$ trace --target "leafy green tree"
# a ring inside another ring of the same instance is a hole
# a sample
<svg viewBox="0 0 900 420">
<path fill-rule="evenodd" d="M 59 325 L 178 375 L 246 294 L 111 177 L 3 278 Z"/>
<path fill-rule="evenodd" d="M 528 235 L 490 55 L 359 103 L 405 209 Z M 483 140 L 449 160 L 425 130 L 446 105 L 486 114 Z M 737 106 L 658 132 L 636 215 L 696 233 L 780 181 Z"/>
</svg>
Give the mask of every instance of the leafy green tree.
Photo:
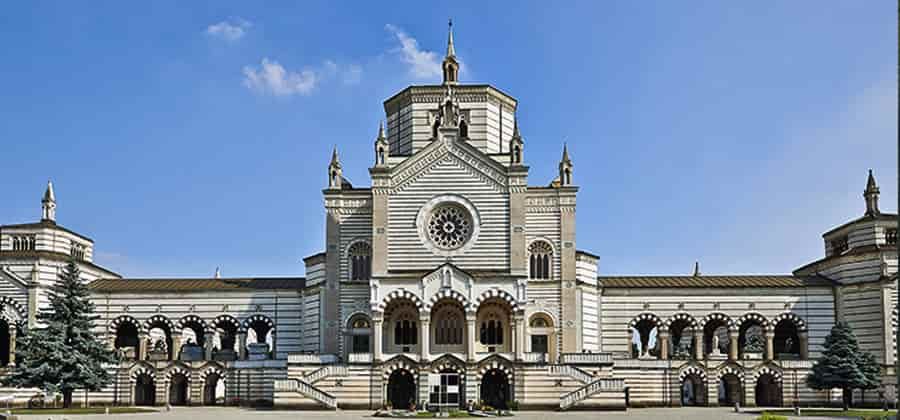
<svg viewBox="0 0 900 420">
<path fill-rule="evenodd" d="M 811 388 L 819 390 L 838 388 L 842 389 L 843 406 L 846 411 L 852 403 L 852 389 L 871 389 L 877 387 L 880 382 L 880 367 L 872 354 L 861 352 L 856 338 L 850 326 L 842 320 L 834 326 L 825 340 L 822 356 L 812 367 L 812 371 L 807 378 L 807 383 Z"/>
<path fill-rule="evenodd" d="M 94 322 L 98 317 L 93 314 L 95 305 L 90 301 L 87 285 L 80 280 L 80 271 L 74 261 L 69 261 L 49 293 L 50 307 L 38 313 L 37 318 L 41 327 L 32 329 L 18 339 L 16 351 L 16 366 L 13 372 L 2 381 L 6 386 L 35 387 L 49 393 L 62 393 L 64 407 L 71 407 L 73 390 L 79 389 L 98 391 L 111 381 L 111 375 L 102 365 L 117 362 L 115 353 L 99 340 L 92 330 Z"/>
</svg>

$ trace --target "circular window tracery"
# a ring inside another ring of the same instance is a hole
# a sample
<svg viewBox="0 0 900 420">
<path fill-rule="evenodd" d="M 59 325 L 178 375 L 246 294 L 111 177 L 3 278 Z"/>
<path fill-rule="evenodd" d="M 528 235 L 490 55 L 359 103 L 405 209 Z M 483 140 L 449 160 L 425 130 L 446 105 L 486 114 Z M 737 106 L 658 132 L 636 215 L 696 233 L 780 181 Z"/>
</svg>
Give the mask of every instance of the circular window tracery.
<svg viewBox="0 0 900 420">
<path fill-rule="evenodd" d="M 473 222 L 470 214 L 463 208 L 459 206 L 451 204 L 445 204 L 435 207 L 430 216 L 427 225 L 427 233 L 429 238 L 433 243 L 437 247 L 444 250 L 453 250 L 461 247 L 472 237 Z"/>
</svg>

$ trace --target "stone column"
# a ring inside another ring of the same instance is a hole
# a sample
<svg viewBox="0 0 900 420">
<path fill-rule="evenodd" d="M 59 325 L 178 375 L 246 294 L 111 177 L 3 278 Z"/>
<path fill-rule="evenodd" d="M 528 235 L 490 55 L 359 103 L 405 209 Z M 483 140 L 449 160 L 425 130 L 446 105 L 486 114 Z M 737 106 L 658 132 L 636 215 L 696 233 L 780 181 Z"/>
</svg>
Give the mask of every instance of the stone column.
<svg viewBox="0 0 900 420">
<path fill-rule="evenodd" d="M 215 336 L 214 332 L 210 331 L 206 331 L 204 334 L 204 340 L 205 360 L 212 360 L 212 354 L 214 346 L 214 340 Z"/>
<path fill-rule="evenodd" d="M 774 331 L 769 331 L 771 330 L 766 329 L 764 333 L 765 341 L 765 360 L 774 360 Z"/>
<path fill-rule="evenodd" d="M 373 314 L 372 325 L 372 339 L 373 357 L 373 361 L 377 362 L 381 362 L 383 357 L 382 355 L 383 339 L 382 341 L 383 325 L 383 321 L 379 314 L 376 318 L 376 314 Z"/>
<path fill-rule="evenodd" d="M 245 360 L 247 356 L 247 348 L 246 350 L 247 342 L 247 331 L 239 331 L 237 335 L 238 341 L 238 360 Z"/>
<path fill-rule="evenodd" d="M 657 339 L 660 343 L 660 352 L 659 356 L 661 360 L 667 360 L 669 357 L 669 332 L 666 330 L 660 330 L 657 335 Z"/>
<path fill-rule="evenodd" d="M 516 315 L 515 320 L 515 356 L 516 360 L 524 360 L 525 344 L 525 323 L 524 314 L 520 315 Z"/>
<path fill-rule="evenodd" d="M 182 345 L 182 337 L 181 333 L 171 333 L 172 341 L 171 360 L 179 360 L 180 353 Z"/>
<path fill-rule="evenodd" d="M 147 360 L 148 356 L 148 351 L 150 338 L 148 333 L 141 333 L 139 336 L 139 345 L 137 350 L 138 354 L 136 354 L 136 360 Z"/>
<path fill-rule="evenodd" d="M 17 330 L 13 322 L 9 327 L 9 362 L 8 366 L 13 367 L 15 366 L 16 338 L 17 334 Z"/>
<path fill-rule="evenodd" d="M 693 347 L 695 355 L 695 359 L 699 361 L 704 359 L 703 349 L 703 331 L 696 327 L 693 331 Z"/>
<path fill-rule="evenodd" d="M 430 360 L 430 317 L 424 316 L 420 318 L 420 349 L 421 355 L 419 360 L 424 361 Z"/>
<path fill-rule="evenodd" d="M 467 331 L 466 338 L 466 343 L 467 355 L 468 361 L 475 361 L 476 357 L 475 343 L 477 339 L 475 324 L 476 324 L 476 316 L 473 312 L 472 314 L 466 314 L 466 327 Z"/>
<path fill-rule="evenodd" d="M 799 339 L 799 350 L 800 358 L 804 360 L 808 359 L 808 331 L 802 331 L 798 333 Z"/>
<path fill-rule="evenodd" d="M 738 349 L 739 331 L 735 330 L 729 330 L 728 334 L 729 338 L 729 359 L 733 361 L 738 360 Z"/>
</svg>

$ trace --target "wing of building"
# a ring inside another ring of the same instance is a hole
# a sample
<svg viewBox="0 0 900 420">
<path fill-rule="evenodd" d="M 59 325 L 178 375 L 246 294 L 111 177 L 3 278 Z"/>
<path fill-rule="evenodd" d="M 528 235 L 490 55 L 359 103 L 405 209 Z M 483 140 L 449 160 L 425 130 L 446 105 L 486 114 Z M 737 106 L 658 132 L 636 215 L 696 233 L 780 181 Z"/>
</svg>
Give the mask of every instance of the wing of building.
<svg viewBox="0 0 900 420">
<path fill-rule="evenodd" d="M 413 404 L 462 406 L 475 401 L 495 407 L 607 407 L 666 405 L 805 405 L 829 403 L 837 394 L 809 389 L 804 380 L 823 348 L 824 339 L 838 319 L 850 322 L 864 350 L 873 353 L 883 366 L 885 390 L 892 399 L 896 357 L 897 215 L 878 211 L 879 191 L 871 172 L 864 193 L 865 215 L 824 233 L 825 256 L 786 275 L 703 275 L 696 265 L 693 275 L 598 277 L 598 257 L 576 247 L 576 208 L 578 191 L 572 156 L 563 144 L 555 179 L 530 179 L 526 143 L 516 120 L 517 99 L 490 85 L 461 84 L 451 31 L 440 84 L 407 87 L 384 102 L 386 122 L 375 135 L 370 180 L 353 184 L 345 176 L 337 148 L 332 153 L 323 190 L 326 231 L 323 252 L 305 258 L 306 278 L 125 278 L 93 263 L 93 241 L 56 223 L 56 197 L 51 184 L 43 197 L 41 222 L 0 226 L 0 363 L 14 369 L 15 337 L 36 326 L 35 312 L 48 307 L 47 292 L 64 263 L 74 257 L 89 284 L 99 317 L 95 331 L 126 359 L 111 368 L 117 379 L 103 391 L 85 397 L 91 404 L 270 404 L 311 407 L 407 407 Z M 21 404 L 37 391 L 7 389 Z"/>
</svg>

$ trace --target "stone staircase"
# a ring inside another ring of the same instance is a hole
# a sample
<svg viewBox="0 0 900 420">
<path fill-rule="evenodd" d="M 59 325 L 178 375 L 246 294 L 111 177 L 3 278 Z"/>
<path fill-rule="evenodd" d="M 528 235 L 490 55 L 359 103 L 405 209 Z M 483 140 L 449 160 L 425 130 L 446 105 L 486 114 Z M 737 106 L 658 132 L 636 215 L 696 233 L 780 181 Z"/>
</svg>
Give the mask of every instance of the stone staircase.
<svg viewBox="0 0 900 420">
<path fill-rule="evenodd" d="M 323 379 L 330 377 L 345 377 L 349 375 L 349 368 L 345 365 L 328 365 L 314 371 L 304 376 L 303 380 L 311 385 Z"/>
<path fill-rule="evenodd" d="M 303 380 L 295 378 L 288 378 L 286 379 L 279 379 L 274 381 L 274 389 L 276 404 L 287 406 L 310 406 L 310 399 L 316 404 L 311 405 L 333 409 L 337 409 L 337 398 L 331 394 L 320 389 Z"/>
<path fill-rule="evenodd" d="M 560 410 L 566 410 L 575 407 L 581 403 L 588 402 L 598 405 L 614 407 L 620 405 L 624 408 L 624 390 L 625 386 L 624 379 L 600 378 L 592 381 L 583 386 L 560 397 Z"/>
<path fill-rule="evenodd" d="M 583 384 L 588 384 L 594 381 L 594 376 L 575 366 L 569 365 L 549 365 L 551 375 L 566 376 L 575 380 Z"/>
</svg>

